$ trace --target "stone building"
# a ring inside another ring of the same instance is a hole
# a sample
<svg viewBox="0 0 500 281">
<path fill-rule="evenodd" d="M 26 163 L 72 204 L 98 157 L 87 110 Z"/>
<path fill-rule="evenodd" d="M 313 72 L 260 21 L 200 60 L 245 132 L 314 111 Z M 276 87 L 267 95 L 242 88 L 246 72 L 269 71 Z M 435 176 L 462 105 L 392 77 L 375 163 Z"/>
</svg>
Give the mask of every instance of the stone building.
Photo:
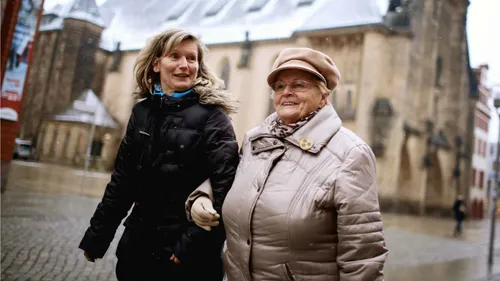
<svg viewBox="0 0 500 281">
<path fill-rule="evenodd" d="M 24 139 L 31 139 L 36 145 L 37 158 L 43 161 L 49 161 L 80 166 L 85 155 L 89 140 L 90 126 L 83 126 L 83 122 L 71 122 L 67 124 L 54 125 L 57 115 L 68 109 L 81 94 L 88 91 L 100 92 L 104 82 L 104 76 L 99 68 L 102 57 L 106 57 L 108 52 L 99 47 L 100 40 L 105 24 L 100 16 L 98 8 L 94 0 L 75 0 L 66 5 L 58 5 L 53 9 L 44 13 L 40 26 L 40 31 L 36 47 L 34 51 L 34 59 L 23 98 L 23 107 L 21 117 L 20 137 Z M 105 141 L 114 143 L 111 151 L 115 152 L 117 144 L 121 136 L 119 130 L 110 136 Z M 71 137 L 62 137 L 67 131 L 76 133 Z M 69 126 L 81 127 L 80 129 L 68 130 Z M 109 169 L 108 160 L 104 160 L 105 166 Z M 71 155 L 72 159 L 66 159 L 66 155 Z M 97 143 L 104 141 L 96 138 Z M 66 149 L 74 150 L 66 153 Z M 104 150 L 105 155 L 110 153 Z"/>
<path fill-rule="evenodd" d="M 198 35 L 209 46 L 208 63 L 225 82 L 229 90 L 241 103 L 239 114 L 232 117 L 240 141 L 246 131 L 257 125 L 272 112 L 266 77 L 276 57 L 284 47 L 307 46 L 324 52 L 334 59 L 342 75 L 341 83 L 329 98 L 343 121 L 343 125 L 356 133 L 371 146 L 377 157 L 379 192 L 383 208 L 417 213 L 449 213 L 449 208 L 458 192 L 467 194 L 471 177 L 472 117 L 477 94 L 474 78 L 469 67 L 465 24 L 468 0 L 357 0 L 355 5 L 352 0 L 262 0 L 240 1 L 236 0 L 186 1 L 152 0 L 145 3 L 133 0 L 107 0 L 98 10 L 107 27 L 101 35 L 100 49 L 95 50 L 92 88 L 102 100 L 107 109 L 123 128 L 129 117 L 134 101 L 131 94 L 135 88 L 133 66 L 139 51 L 153 34 L 168 28 L 185 28 Z M 88 22 L 84 24 L 97 33 L 101 26 Z M 42 48 L 52 49 L 43 44 L 38 44 L 37 55 Z"/>
<path fill-rule="evenodd" d="M 72 104 L 59 114 L 49 117 L 42 121 L 41 130 L 39 134 L 37 146 L 38 152 L 38 158 L 40 161 L 83 167 L 88 157 L 88 168 L 96 170 L 111 170 L 113 162 L 116 142 L 114 142 L 113 136 L 119 136 L 121 132 L 118 125 L 102 103 L 92 90 L 86 90 L 76 99 L 72 103 Z M 92 142 L 90 153 L 90 159 L 88 156 L 89 142 Z"/>
<path fill-rule="evenodd" d="M 472 163 L 472 179 L 470 183 L 470 189 L 469 193 L 470 203 L 470 217 L 476 219 L 481 219 L 485 217 L 488 200 L 488 175 L 490 164 L 489 137 L 489 123 L 492 113 L 489 105 L 490 91 L 486 85 L 487 83 L 488 65 L 481 65 L 477 68 L 473 68 L 473 72 L 478 82 L 478 89 L 479 99 L 476 104 L 474 115 L 474 145 Z"/>
</svg>

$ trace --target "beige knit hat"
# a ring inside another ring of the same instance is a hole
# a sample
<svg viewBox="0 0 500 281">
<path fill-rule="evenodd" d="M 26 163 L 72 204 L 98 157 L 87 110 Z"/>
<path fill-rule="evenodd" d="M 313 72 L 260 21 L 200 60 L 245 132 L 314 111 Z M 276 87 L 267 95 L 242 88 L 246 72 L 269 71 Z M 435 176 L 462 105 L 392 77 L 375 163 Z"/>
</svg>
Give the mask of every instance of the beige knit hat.
<svg viewBox="0 0 500 281">
<path fill-rule="evenodd" d="M 280 53 L 273 66 L 271 72 L 268 76 L 267 81 L 270 87 L 276 80 L 278 74 L 281 70 L 290 69 L 297 69 L 306 71 L 316 76 L 326 83 L 328 89 L 332 91 L 337 85 L 340 79 L 340 73 L 332 59 L 324 53 L 308 48 L 286 48 Z"/>
</svg>

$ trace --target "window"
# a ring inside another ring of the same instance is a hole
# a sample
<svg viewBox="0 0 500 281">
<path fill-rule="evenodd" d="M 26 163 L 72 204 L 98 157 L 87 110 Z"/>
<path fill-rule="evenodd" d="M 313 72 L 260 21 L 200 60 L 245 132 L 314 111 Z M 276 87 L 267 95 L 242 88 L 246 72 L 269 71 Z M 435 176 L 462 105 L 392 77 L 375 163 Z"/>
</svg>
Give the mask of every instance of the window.
<svg viewBox="0 0 500 281">
<path fill-rule="evenodd" d="M 472 170 L 472 186 L 475 186 L 476 184 L 476 170 L 474 167 Z"/>
<path fill-rule="evenodd" d="M 313 4 L 314 0 L 299 0 L 297 4 L 298 8 L 299 7 L 309 6 Z"/>
<path fill-rule="evenodd" d="M 249 6 L 247 10 L 248 13 L 256 12 L 261 10 L 268 2 L 270 0 L 254 0 Z"/>
<path fill-rule="evenodd" d="M 92 141 L 91 152 L 91 156 L 94 157 L 100 157 L 101 155 L 103 144 L 103 142 L 98 140 L 94 140 Z"/>
<path fill-rule="evenodd" d="M 111 65 L 109 69 L 110 72 L 115 72 L 119 70 L 120 66 L 121 59 L 122 55 L 120 48 L 121 42 L 118 42 L 116 46 L 116 48 L 112 55 L 112 60 Z"/>
<path fill-rule="evenodd" d="M 223 80 L 225 85 L 225 89 L 228 89 L 229 87 L 230 69 L 230 63 L 228 59 L 229 58 L 224 58 L 221 63 L 220 72 L 220 78 Z"/>
<path fill-rule="evenodd" d="M 486 132 L 488 132 L 488 117 L 483 116 L 483 115 L 479 113 L 477 114 L 476 115 L 476 127 L 481 129 L 485 131 Z"/>
<path fill-rule="evenodd" d="M 437 18 L 439 4 L 439 0 L 433 0 L 433 14 L 434 18 Z"/>
<path fill-rule="evenodd" d="M 54 130 L 51 142 L 50 150 L 49 152 L 50 156 L 54 156 L 56 152 L 56 150 L 58 139 L 58 129 L 57 126 Z"/>
<path fill-rule="evenodd" d="M 490 144 L 490 155 L 494 155 L 495 153 L 495 144 Z"/>
<path fill-rule="evenodd" d="M 438 56 L 436 62 L 436 71 L 435 82 L 435 86 L 436 88 L 440 88 L 441 86 L 441 80 L 443 64 L 442 57 L 440 56 Z"/>
<path fill-rule="evenodd" d="M 484 173 L 482 170 L 479 174 L 479 185 L 478 183 L 480 189 L 484 188 Z"/>
<path fill-rule="evenodd" d="M 188 1 L 184 0 L 185 1 L 178 1 L 176 6 L 174 6 L 169 15 L 167 18 L 167 21 L 174 21 L 181 17 L 182 15 L 187 9 L 190 6 L 191 2 L 192 1 Z"/>
<path fill-rule="evenodd" d="M 63 154 L 63 158 L 67 158 L 69 154 L 69 146 L 71 138 L 71 132 L 69 129 L 66 134 L 66 138 L 64 143 Z"/>
<path fill-rule="evenodd" d="M 228 0 L 217 0 L 212 4 L 205 14 L 205 17 L 210 17 L 214 16 L 219 13 L 222 8 L 227 4 Z"/>
</svg>

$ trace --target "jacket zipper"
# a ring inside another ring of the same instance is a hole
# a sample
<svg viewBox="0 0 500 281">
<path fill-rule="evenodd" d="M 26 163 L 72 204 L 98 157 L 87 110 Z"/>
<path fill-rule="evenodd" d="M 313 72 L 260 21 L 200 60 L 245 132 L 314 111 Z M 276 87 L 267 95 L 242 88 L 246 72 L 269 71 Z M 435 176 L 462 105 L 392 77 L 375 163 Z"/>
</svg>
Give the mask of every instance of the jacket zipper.
<svg viewBox="0 0 500 281">
<path fill-rule="evenodd" d="M 165 97 L 163 94 L 160 98 L 160 108 L 163 108 L 163 102 Z"/>
</svg>

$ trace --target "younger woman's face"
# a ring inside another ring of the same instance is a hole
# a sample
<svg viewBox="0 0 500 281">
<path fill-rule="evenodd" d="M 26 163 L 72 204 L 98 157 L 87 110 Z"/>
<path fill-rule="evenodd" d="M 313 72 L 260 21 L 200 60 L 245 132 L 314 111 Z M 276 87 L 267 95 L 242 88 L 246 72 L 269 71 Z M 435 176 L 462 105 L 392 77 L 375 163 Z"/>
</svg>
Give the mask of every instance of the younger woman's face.
<svg viewBox="0 0 500 281">
<path fill-rule="evenodd" d="M 160 74 L 160 79 L 163 91 L 168 94 L 175 92 L 184 91 L 192 87 L 197 77 L 199 67 L 198 56 L 198 48 L 197 43 L 193 40 L 186 40 L 181 42 L 178 46 L 174 47 L 171 51 L 156 62 L 153 69 L 155 72 Z"/>
</svg>

